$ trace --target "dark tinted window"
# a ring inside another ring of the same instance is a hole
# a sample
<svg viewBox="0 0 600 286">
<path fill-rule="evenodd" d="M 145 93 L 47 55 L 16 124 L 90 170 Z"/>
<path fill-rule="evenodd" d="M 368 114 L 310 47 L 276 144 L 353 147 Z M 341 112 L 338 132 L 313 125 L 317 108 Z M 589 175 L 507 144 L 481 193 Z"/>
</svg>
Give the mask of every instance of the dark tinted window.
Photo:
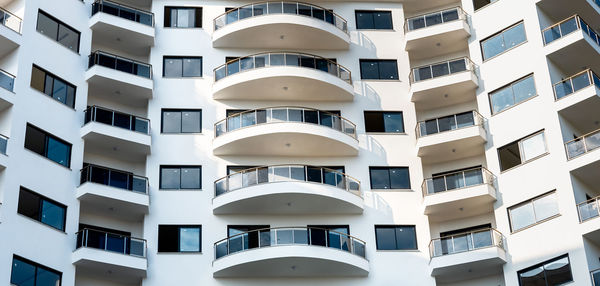
<svg viewBox="0 0 600 286">
<path fill-rule="evenodd" d="M 202 114 L 201 110 L 184 110 L 166 109 L 162 109 L 162 133 L 202 133 Z"/>
<path fill-rule="evenodd" d="M 544 262 L 520 271 L 518 271 L 520 286 L 555 286 L 564 284 L 573 281 L 568 254 L 563 256 Z"/>
<path fill-rule="evenodd" d="M 35 89 L 39 91 L 72 108 L 74 107 L 75 99 L 75 86 L 52 74 L 44 70 L 37 66 L 33 65 L 32 70 L 32 74 L 30 86 Z"/>
<path fill-rule="evenodd" d="M 417 249 L 417 244 L 415 226 L 375 226 L 376 240 L 376 245 L 378 250 L 413 250 Z"/>
<path fill-rule="evenodd" d="M 66 214 L 66 207 L 63 205 L 46 198 L 31 191 L 21 187 L 19 195 L 18 209 L 18 213 L 34 219 L 57 229 L 64 231 L 64 227 Z"/>
<path fill-rule="evenodd" d="M 360 60 L 361 79 L 366 79 L 389 80 L 398 80 L 398 75 L 397 60 Z"/>
<path fill-rule="evenodd" d="M 46 13 L 40 10 L 39 9 L 38 15 L 38 19 L 36 28 L 38 32 L 45 35 L 58 42 L 62 45 L 75 52 L 79 52 L 79 45 L 80 33 L 76 30 L 66 25 L 60 21 Z"/>
<path fill-rule="evenodd" d="M 496 0 L 473 0 L 474 8 L 476 10 L 480 9 L 486 6 L 491 3 L 498 1 Z"/>
<path fill-rule="evenodd" d="M 410 179 L 408 167 L 370 167 L 370 173 L 371 189 L 410 189 Z"/>
<path fill-rule="evenodd" d="M 356 21 L 356 25 L 357 29 L 382 29 L 389 30 L 393 29 L 393 27 L 391 11 L 355 11 Z"/>
<path fill-rule="evenodd" d="M 158 252 L 201 252 L 201 225 L 158 225 Z"/>
<path fill-rule="evenodd" d="M 404 133 L 403 116 L 402 112 L 395 112 L 373 111 L 365 111 L 364 114 L 365 122 L 365 126 L 366 132 L 374 132 L 397 133 Z"/>
<path fill-rule="evenodd" d="M 202 57 L 164 57 L 163 62 L 163 77 L 202 77 Z"/>
<path fill-rule="evenodd" d="M 54 136 L 49 134 L 42 130 L 27 123 L 25 139 L 25 148 L 26 148 L 47 158 L 66 167 L 70 167 L 71 146 L 72 145 Z"/>
<path fill-rule="evenodd" d="M 164 27 L 183 28 L 198 28 L 202 27 L 202 7 L 165 7 L 164 20 Z"/>
<path fill-rule="evenodd" d="M 160 166 L 160 189 L 201 189 L 201 166 Z"/>
<path fill-rule="evenodd" d="M 10 283 L 17 286 L 60 286 L 62 273 L 15 255 L 13 256 Z"/>
</svg>

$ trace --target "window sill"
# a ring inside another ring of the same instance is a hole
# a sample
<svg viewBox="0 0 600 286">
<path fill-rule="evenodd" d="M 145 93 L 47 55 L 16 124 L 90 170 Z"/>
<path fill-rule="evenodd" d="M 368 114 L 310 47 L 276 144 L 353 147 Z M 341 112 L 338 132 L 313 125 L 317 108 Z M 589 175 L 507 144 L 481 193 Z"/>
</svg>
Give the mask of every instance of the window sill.
<svg viewBox="0 0 600 286">
<path fill-rule="evenodd" d="M 551 153 L 547 152 L 543 154 L 533 158 L 527 161 L 523 162 L 520 164 L 505 170 L 501 171 L 500 174 L 503 174 L 507 172 L 515 169 L 521 166 L 525 165 L 529 163 L 537 160 L 550 154 Z"/>
<path fill-rule="evenodd" d="M 531 228 L 549 221 L 562 216 L 562 214 L 558 213 L 560 214 L 555 215 L 540 221 L 528 226 L 521 229 L 515 231 L 511 231 L 511 235 L 519 233 Z"/>
<path fill-rule="evenodd" d="M 71 168 L 58 163 L 44 156 L 30 150 L 26 148 L 23 149 L 35 155 L 40 157 L 41 158 L 45 159 L 45 160 L 57 165 L 69 171 L 73 171 L 72 170 Z"/>
<path fill-rule="evenodd" d="M 53 230 L 59 233 L 61 233 L 65 235 L 67 235 L 67 233 L 63 230 L 58 229 L 44 223 L 42 223 L 42 222 L 24 215 L 17 212 L 17 215 L 21 217 L 34 222 L 41 225 L 45 226 L 45 227 Z"/>
<path fill-rule="evenodd" d="M 44 98 L 50 99 L 53 103 L 57 103 L 61 106 L 73 111 L 76 111 L 76 109 L 65 104 L 44 93 L 36 89 L 29 86 L 31 90 L 32 90 L 36 93 L 38 93 L 44 96 Z M 75 96 L 75 101 L 77 100 L 77 96 Z"/>
</svg>

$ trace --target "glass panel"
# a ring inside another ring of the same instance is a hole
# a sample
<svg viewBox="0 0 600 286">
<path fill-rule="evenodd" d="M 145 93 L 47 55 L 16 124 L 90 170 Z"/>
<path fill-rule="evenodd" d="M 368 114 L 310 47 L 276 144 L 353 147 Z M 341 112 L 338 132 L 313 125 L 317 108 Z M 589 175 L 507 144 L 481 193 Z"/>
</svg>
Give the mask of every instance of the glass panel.
<svg viewBox="0 0 600 286">
<path fill-rule="evenodd" d="M 292 244 L 293 242 L 293 234 L 292 230 L 284 229 L 279 229 L 281 230 L 276 230 L 277 236 L 277 245 L 286 244 Z"/>
<path fill-rule="evenodd" d="M 389 175 L 389 171 L 386 169 L 374 169 L 374 168 L 370 170 L 371 189 L 388 189 L 390 188 Z"/>
<path fill-rule="evenodd" d="M 546 153 L 546 150 L 544 132 L 524 140 L 520 143 L 523 151 L 523 157 L 524 155 L 523 161 L 527 161 L 543 154 Z"/>
<path fill-rule="evenodd" d="M 132 238 L 131 238 L 129 242 L 130 242 L 130 246 L 129 244 L 130 250 L 130 252 L 132 255 L 143 256 L 141 257 L 145 256 L 145 245 L 144 241 Z"/>
<path fill-rule="evenodd" d="M 379 61 L 378 65 L 379 71 L 379 79 L 397 80 L 398 78 L 398 73 L 397 62 L 394 60 L 381 60 L 383 61 Z"/>
<path fill-rule="evenodd" d="M 425 18 L 423 17 L 418 17 L 420 18 L 409 19 L 408 22 L 409 26 L 409 30 L 414 30 L 426 27 L 425 22 Z"/>
<path fill-rule="evenodd" d="M 512 229 L 514 231 L 516 231 L 533 224 L 536 222 L 533 205 L 530 203 L 510 209 L 510 214 Z"/>
<path fill-rule="evenodd" d="M 311 7 L 307 5 L 302 4 L 298 4 L 298 14 L 301 15 L 307 16 L 311 16 Z"/>
<path fill-rule="evenodd" d="M 319 122 L 319 112 L 314 110 L 304 110 L 304 122 L 309 123 L 318 124 Z"/>
<path fill-rule="evenodd" d="M 307 181 L 315 182 L 320 183 L 322 182 L 322 175 L 321 168 L 316 167 L 312 167 L 308 166 L 307 168 L 306 166 L 307 177 Z"/>
<path fill-rule="evenodd" d="M 13 257 L 11 274 L 10 283 L 19 286 L 35 286 L 35 277 L 36 267 L 32 265 Z"/>
<path fill-rule="evenodd" d="M 433 77 L 437 77 L 447 75 L 449 74 L 449 68 L 448 63 L 443 63 L 439 64 L 433 65 L 431 67 L 433 75 Z"/>
<path fill-rule="evenodd" d="M 54 82 L 52 94 L 52 97 L 58 101 L 61 102 L 65 103 L 66 101 L 67 91 L 67 87 L 66 83 L 58 79 L 55 79 Z"/>
<path fill-rule="evenodd" d="M 180 180 L 181 178 L 180 173 L 180 169 L 178 168 L 162 168 L 161 170 L 160 187 L 162 189 L 179 189 L 180 187 Z"/>
<path fill-rule="evenodd" d="M 453 10 L 447 11 L 445 11 L 442 13 L 443 21 L 446 22 L 447 22 L 460 19 L 459 18 L 459 14 L 457 9 Z"/>
<path fill-rule="evenodd" d="M 195 9 L 178 8 L 176 9 L 177 13 L 177 23 L 176 27 L 185 28 L 193 28 L 195 23 Z"/>
<path fill-rule="evenodd" d="M 227 240 L 216 245 L 216 258 L 219 258 L 224 256 L 228 254 L 228 245 Z"/>
<path fill-rule="evenodd" d="M 304 167 L 296 166 L 292 166 L 291 165 L 290 170 L 291 179 L 295 180 L 304 181 L 305 181 L 305 171 Z"/>
<path fill-rule="evenodd" d="M 239 72 L 240 70 L 240 66 L 239 59 L 237 60 L 232 61 L 227 64 L 227 75 L 231 75 Z"/>
<path fill-rule="evenodd" d="M 534 211 L 535 209 L 536 220 L 538 222 L 558 214 L 559 213 L 558 204 L 556 198 L 556 194 L 551 194 L 537 199 L 533 201 Z"/>
<path fill-rule="evenodd" d="M 564 36 L 573 32 L 579 29 L 577 23 L 577 19 L 574 17 L 560 24 L 561 35 Z"/>
<path fill-rule="evenodd" d="M 293 230 L 294 239 L 294 243 L 297 244 L 308 244 L 308 231 L 305 229 L 300 229 L 296 230 Z"/>
<path fill-rule="evenodd" d="M 227 24 L 232 23 L 238 21 L 238 17 L 239 13 L 238 9 L 234 9 L 229 11 L 228 12 L 226 15 L 226 22 Z"/>
<path fill-rule="evenodd" d="M 201 172 L 200 168 L 181 168 L 181 188 L 184 189 L 200 189 L 201 187 L 200 178 Z"/>
<path fill-rule="evenodd" d="M 260 4 L 253 4 L 253 14 L 254 16 L 258 16 L 262 15 L 267 14 L 267 5 L 266 3 L 262 3 Z"/>
<path fill-rule="evenodd" d="M 445 176 L 440 176 L 442 177 L 437 177 L 433 178 L 430 182 L 428 182 L 433 189 L 434 194 L 435 193 L 442 192 L 447 190 L 446 185 L 446 181 Z"/>
<path fill-rule="evenodd" d="M 573 90 L 573 92 L 575 92 L 586 87 L 590 85 L 591 82 L 589 77 L 589 73 L 586 72 L 578 76 L 572 78 Z"/>
<path fill-rule="evenodd" d="M 121 253 L 125 253 L 125 237 L 124 237 L 120 235 L 112 234 L 108 234 L 107 232 L 106 237 L 106 245 L 105 250 Z"/>
<path fill-rule="evenodd" d="M 436 13 L 434 14 L 426 15 L 425 17 L 426 25 L 429 26 L 440 24 L 442 23 L 442 16 L 440 13 Z"/>
<path fill-rule="evenodd" d="M 136 192 L 145 193 L 147 193 L 147 183 L 146 179 L 141 177 L 133 176 L 132 186 L 132 190 Z"/>
<path fill-rule="evenodd" d="M 393 189 L 409 189 L 410 187 L 410 181 L 408 168 L 390 168 L 389 173 L 390 181 L 392 190 Z"/>
<path fill-rule="evenodd" d="M 363 79 L 380 79 L 378 62 L 372 61 L 361 61 L 360 63 L 361 77 Z"/>
<path fill-rule="evenodd" d="M 200 228 L 180 228 L 179 239 L 180 239 L 179 244 L 179 251 L 184 252 L 200 252 Z"/>
<path fill-rule="evenodd" d="M 492 235 L 492 231 L 479 231 L 481 232 L 476 232 L 472 234 L 473 244 L 474 249 L 491 246 L 493 245 Z"/>
<path fill-rule="evenodd" d="M 201 72 L 202 68 L 202 59 L 200 58 L 185 58 L 187 59 L 183 59 L 183 76 L 186 77 L 200 77 L 202 76 Z"/>
<path fill-rule="evenodd" d="M 405 250 L 417 249 L 416 231 L 414 226 L 400 226 L 395 228 L 396 244 L 396 249 Z"/>
<path fill-rule="evenodd" d="M 391 12 L 387 11 L 379 11 L 375 12 L 370 12 L 373 13 L 373 18 L 374 28 L 377 29 L 393 29 L 392 19 L 391 16 Z"/>
<path fill-rule="evenodd" d="M 449 62 L 450 72 L 451 73 L 455 73 L 465 71 L 467 70 L 467 60 L 465 59 L 461 59 L 457 60 Z"/>
<path fill-rule="evenodd" d="M 547 281 L 548 285 L 562 285 L 573 280 L 568 257 L 565 257 L 558 260 L 553 261 L 545 265 L 544 266 Z"/>
<path fill-rule="evenodd" d="M 56 40 L 58 35 L 58 23 L 52 19 L 41 13 L 38 13 L 37 26 L 36 28 L 38 32 L 39 32 L 51 38 L 52 39 Z"/>
<path fill-rule="evenodd" d="M 131 119 L 130 115 L 114 112 L 114 126 L 130 130 L 132 129 L 131 126 Z"/>
<path fill-rule="evenodd" d="M 493 37 L 481 43 L 483 52 L 484 60 L 495 56 L 501 53 L 506 49 L 504 45 L 504 41 L 502 35 L 502 34 Z"/>
<path fill-rule="evenodd" d="M 60 285 L 61 278 L 60 274 L 50 271 L 40 267 L 37 268 L 36 286 L 56 286 Z"/>
<path fill-rule="evenodd" d="M 71 147 L 59 141 L 58 141 L 51 137 L 48 137 L 47 148 L 47 158 L 60 164 L 64 166 L 69 167 L 70 163 L 70 157 Z"/>
<path fill-rule="evenodd" d="M 271 120 L 268 121 L 270 122 L 283 122 L 287 121 L 287 109 L 271 109 Z"/>
<path fill-rule="evenodd" d="M 427 67 L 422 67 L 415 69 L 413 69 L 413 71 L 415 75 L 415 81 L 419 81 L 428 79 L 432 78 L 432 71 L 430 66 L 425 66 Z"/>
<path fill-rule="evenodd" d="M 283 66 L 285 63 L 284 54 L 270 54 L 270 64 L 273 66 Z"/>
<path fill-rule="evenodd" d="M 456 174 L 447 175 L 446 178 L 446 182 L 447 190 L 457 189 L 460 188 L 464 187 L 464 182 L 463 173 L 454 173 Z"/>
<path fill-rule="evenodd" d="M 524 26 L 521 22 L 521 24 L 509 29 L 502 33 L 504 38 L 505 50 L 513 47 L 527 40 L 525 33 Z"/>
<path fill-rule="evenodd" d="M 513 95 L 512 88 L 508 87 L 491 94 L 490 98 L 492 105 L 492 112 L 497 113 L 508 108 L 509 107 L 514 105 L 515 103 L 515 99 Z"/>
<path fill-rule="evenodd" d="M 461 128 L 475 125 L 474 118 L 474 113 L 472 112 L 466 112 L 468 113 L 457 114 L 456 117 L 456 128 Z"/>
<path fill-rule="evenodd" d="M 94 108 L 91 110 L 95 111 L 95 121 L 101 123 L 111 125 L 113 124 L 113 113 L 110 111 L 100 108 Z"/>
<path fill-rule="evenodd" d="M 283 7 L 281 2 L 269 2 L 268 5 L 268 10 L 269 14 L 278 14 L 283 12 Z"/>
<path fill-rule="evenodd" d="M 531 76 L 527 78 L 513 84 L 512 87 L 514 94 L 514 98 L 515 96 L 514 102 L 517 103 L 521 102 L 534 96 L 537 94 L 535 86 L 535 84 L 533 76 Z"/>
<path fill-rule="evenodd" d="M 300 56 L 296 54 L 285 54 L 285 65 L 288 66 L 299 66 L 300 64 Z"/>
<path fill-rule="evenodd" d="M 356 22 L 357 29 L 373 29 L 375 28 L 374 23 L 373 17 L 374 17 L 372 12 L 368 11 L 357 11 L 356 14 Z"/>
<path fill-rule="evenodd" d="M 482 171 L 481 169 L 477 169 L 475 170 L 466 171 L 464 172 L 465 182 L 465 186 L 473 186 L 481 184 L 483 184 L 483 176 Z"/>
<path fill-rule="evenodd" d="M 199 111 L 182 111 L 181 114 L 181 131 L 185 133 L 200 133 L 201 131 L 201 112 Z"/>
<path fill-rule="evenodd" d="M 117 70 L 129 73 L 135 74 L 134 67 L 134 63 L 128 60 L 122 59 L 116 59 L 116 68 Z"/>
<path fill-rule="evenodd" d="M 62 25 L 59 25 L 58 35 L 58 39 L 57 41 L 69 49 L 75 52 L 78 52 L 79 46 L 79 33 L 61 24 Z"/>
<path fill-rule="evenodd" d="M 134 131 L 136 131 L 145 134 L 149 134 L 149 121 L 139 118 L 135 118 L 134 125 Z"/>
<path fill-rule="evenodd" d="M 594 133 L 596 134 L 589 135 L 584 138 L 585 142 L 585 145 L 586 149 L 588 152 L 597 148 L 600 147 L 600 133 Z"/>
<path fill-rule="evenodd" d="M 124 189 L 128 189 L 129 177 L 130 176 L 126 173 L 115 171 L 111 171 L 110 174 L 110 180 L 109 185 L 118 188 Z"/>
<path fill-rule="evenodd" d="M 455 118 L 452 114 L 452 116 L 448 116 L 439 118 L 437 120 L 439 128 L 439 132 L 443 132 L 456 129 L 456 125 Z"/>
<path fill-rule="evenodd" d="M 289 109 L 288 111 L 289 121 L 298 122 L 302 122 L 303 120 L 303 110 L 299 109 Z"/>
<path fill-rule="evenodd" d="M 467 251 L 471 249 L 472 242 L 471 241 L 471 236 L 467 234 L 468 235 L 463 235 L 454 237 L 453 240 L 454 246 L 453 244 L 454 250 L 454 252 L 462 252 Z"/>
<path fill-rule="evenodd" d="M 540 266 L 531 270 L 521 273 L 519 273 L 519 276 L 520 282 L 522 286 L 529 286 L 546 285 L 545 277 L 543 267 Z"/>
<path fill-rule="evenodd" d="M 167 133 L 180 133 L 181 131 L 182 113 L 177 111 L 164 111 L 162 114 L 162 132 Z"/>
<path fill-rule="evenodd" d="M 272 178 L 270 181 L 274 182 L 281 181 L 288 181 L 290 177 L 290 168 L 286 166 L 284 167 L 270 167 L 272 171 Z"/>
<path fill-rule="evenodd" d="M 257 68 L 264 67 L 269 65 L 269 56 L 265 54 L 263 55 L 258 55 L 254 56 L 254 62 L 255 68 Z"/>
</svg>

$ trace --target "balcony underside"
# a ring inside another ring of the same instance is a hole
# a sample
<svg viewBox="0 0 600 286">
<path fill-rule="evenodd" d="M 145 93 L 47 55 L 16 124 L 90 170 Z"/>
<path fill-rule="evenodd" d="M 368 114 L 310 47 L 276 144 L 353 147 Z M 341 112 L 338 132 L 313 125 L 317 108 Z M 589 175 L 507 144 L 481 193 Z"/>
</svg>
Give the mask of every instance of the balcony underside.
<svg viewBox="0 0 600 286">
<path fill-rule="evenodd" d="M 594 0 L 570 0 L 566 6 L 564 0 L 536 0 L 536 5 L 550 16 L 557 22 L 577 14 L 587 21 L 591 25 L 594 27 L 600 27 L 600 19 L 598 19 L 598 13 L 600 13 L 600 7 L 593 3 Z"/>
<path fill-rule="evenodd" d="M 462 72 L 458 73 L 439 77 L 427 80 L 416 82 L 411 85 L 411 100 L 415 103 L 417 110 L 428 110 L 456 104 L 473 100 L 475 100 L 475 91 L 478 86 L 478 80 L 476 76 L 473 72 Z"/>
<path fill-rule="evenodd" d="M 470 28 L 466 21 L 459 20 L 415 30 L 406 33 L 406 45 L 405 50 L 409 52 L 411 60 L 418 60 L 428 58 L 434 58 L 441 55 L 455 53 L 467 49 L 467 40 L 470 35 Z"/>
<path fill-rule="evenodd" d="M 417 144 L 418 156 L 424 161 L 428 163 L 435 163 L 448 161 L 475 156 L 484 153 L 484 145 L 487 140 L 487 135 L 485 129 L 481 126 L 473 126 L 426 136 L 418 139 Z"/>
<path fill-rule="evenodd" d="M 90 122 L 81 127 L 81 137 L 84 139 L 86 147 L 105 149 L 110 149 L 119 151 L 136 156 L 145 156 L 151 154 L 151 139 L 150 135 L 113 126 L 106 124 L 95 122 Z"/>
<path fill-rule="evenodd" d="M 430 260 L 431 276 L 435 276 L 437 283 L 447 283 L 454 282 L 501 273 L 506 262 L 506 254 L 503 249 L 496 247 L 489 247 L 480 249 L 435 257 Z"/>
<path fill-rule="evenodd" d="M 118 281 L 122 283 L 140 283 L 142 279 L 146 277 L 147 266 L 147 262 L 146 258 L 138 257 L 102 250 L 91 248 L 82 247 L 75 250 L 72 255 L 72 262 L 77 268 L 77 274 L 84 274 L 88 273 L 97 276 L 104 276 L 109 280 Z"/>
<path fill-rule="evenodd" d="M 2 111 L 8 108 L 13 106 L 16 95 L 16 94 L 12 92 L 0 87 L 0 111 Z"/>
<path fill-rule="evenodd" d="M 94 45 L 116 47 L 120 50 L 128 51 L 131 54 L 139 56 L 147 56 L 150 50 L 150 47 L 154 45 L 154 28 L 149 26 L 108 14 L 100 12 L 91 17 L 89 26 L 93 33 L 92 41 Z"/>
<path fill-rule="evenodd" d="M 150 79 L 97 65 L 90 68 L 85 74 L 86 81 L 88 82 L 88 94 L 97 94 L 110 95 L 114 100 L 126 104 L 146 104 L 148 99 L 152 99 L 153 89 L 153 81 Z"/>
<path fill-rule="evenodd" d="M 595 124 L 595 121 L 600 120 L 600 89 L 594 85 L 592 85 L 578 91 L 570 95 L 564 97 L 557 101 L 557 109 L 560 116 L 565 119 L 571 124 L 581 130 L 588 132 L 598 129 L 598 125 Z"/>
<path fill-rule="evenodd" d="M 20 46 L 21 40 L 21 35 L 5 26 L 0 23 L 0 58 L 2 58 Z"/>
<path fill-rule="evenodd" d="M 238 278 L 249 277 L 366 277 L 369 272 L 369 263 L 366 259 L 344 251 L 326 247 L 289 245 L 289 246 L 266 247 L 248 250 L 223 257 L 213 262 L 213 276 L 218 278 L 223 277 L 234 277 Z"/>
<path fill-rule="evenodd" d="M 584 67 L 594 70 L 600 70 L 600 61 L 596 60 L 600 55 L 600 47 L 592 41 L 590 37 L 583 33 L 581 29 L 576 31 L 550 43 L 545 47 L 547 58 L 554 63 L 566 74 L 571 75 L 580 72 Z"/>
<path fill-rule="evenodd" d="M 424 214 L 428 216 L 430 221 L 443 221 L 469 217 L 493 211 L 493 204 L 496 200 L 496 192 L 492 185 L 485 184 L 475 186 L 432 194 L 425 197 L 423 203 L 425 207 Z"/>
<path fill-rule="evenodd" d="M 145 194 L 135 192 L 95 183 L 87 182 L 76 188 L 76 198 L 81 202 L 80 209 L 83 212 L 102 213 L 120 218 L 126 220 L 141 221 L 148 212 L 149 202 L 149 196 Z"/>
<path fill-rule="evenodd" d="M 3 171 L 8 165 L 8 156 L 1 154 L 0 155 L 0 171 Z"/>
</svg>

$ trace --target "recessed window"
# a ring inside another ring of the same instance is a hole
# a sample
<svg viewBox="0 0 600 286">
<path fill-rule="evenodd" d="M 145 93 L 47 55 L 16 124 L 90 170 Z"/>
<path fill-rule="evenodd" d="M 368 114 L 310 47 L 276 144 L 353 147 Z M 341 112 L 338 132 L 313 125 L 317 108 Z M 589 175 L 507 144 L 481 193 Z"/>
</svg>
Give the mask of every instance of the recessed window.
<svg viewBox="0 0 600 286">
<path fill-rule="evenodd" d="M 10 281 L 11 285 L 22 286 L 60 286 L 61 284 L 62 273 L 13 254 L 11 276 Z"/>
<path fill-rule="evenodd" d="M 390 225 L 392 226 L 375 226 L 376 242 L 376 246 L 378 250 L 417 250 L 417 243 L 415 226 Z"/>
<path fill-rule="evenodd" d="M 544 131 L 541 131 L 534 134 L 509 144 L 502 147 L 498 148 L 498 153 L 501 171 L 504 171 L 520 165 L 547 153 L 547 151 Z"/>
<path fill-rule="evenodd" d="M 182 189 L 201 189 L 201 166 L 160 166 L 160 189 L 169 189 L 173 190 Z"/>
<path fill-rule="evenodd" d="M 388 80 L 398 80 L 398 69 L 396 60 L 360 60 L 361 79 Z"/>
<path fill-rule="evenodd" d="M 21 187 L 20 189 L 18 205 L 18 213 L 26 216 L 64 232 L 66 215 L 66 206 L 61 204 Z"/>
<path fill-rule="evenodd" d="M 162 109 L 162 120 L 161 133 L 202 133 L 202 114 L 201 110 L 190 110 L 168 109 Z"/>
<path fill-rule="evenodd" d="M 404 133 L 403 114 L 402 112 L 371 111 L 364 111 L 365 126 L 366 132 L 396 133 Z"/>
<path fill-rule="evenodd" d="M 202 77 L 202 57 L 164 57 L 163 62 L 163 76 L 166 77 L 178 78 L 183 77 Z"/>
<path fill-rule="evenodd" d="M 47 36 L 56 41 L 62 45 L 75 52 L 79 52 L 79 46 L 80 32 L 70 27 L 53 17 L 39 9 L 38 14 L 38 19 L 36 28 L 38 32 Z"/>
<path fill-rule="evenodd" d="M 200 225 L 158 225 L 158 252 L 202 252 L 201 243 L 201 237 L 202 229 Z"/>
<path fill-rule="evenodd" d="M 165 7 L 164 20 L 164 27 L 181 28 L 202 28 L 202 7 Z"/>
<path fill-rule="evenodd" d="M 497 1 L 499 0 L 473 0 L 474 8 L 474 10 L 477 10 L 482 8 L 488 5 Z"/>
<path fill-rule="evenodd" d="M 355 14 L 356 21 L 356 25 L 357 29 L 385 30 L 389 30 L 393 29 L 393 25 L 391 11 L 356 11 Z"/>
<path fill-rule="evenodd" d="M 561 256 L 520 271 L 518 271 L 519 282 L 520 286 L 553 286 L 562 285 L 573 281 L 569 258 L 568 255 Z"/>
<path fill-rule="evenodd" d="M 559 210 L 555 191 L 519 204 L 508 209 L 511 229 L 514 232 L 528 227 L 537 224 L 555 216 L 559 215 Z"/>
<path fill-rule="evenodd" d="M 74 109 L 76 87 L 72 84 L 71 84 L 60 78 L 46 71 L 35 65 L 33 65 L 30 86 L 35 89 L 64 104 Z"/>
<path fill-rule="evenodd" d="M 30 124 L 27 124 L 25 138 L 25 148 L 41 155 L 51 160 L 68 168 L 70 167 L 71 147 L 72 145 Z"/>
<path fill-rule="evenodd" d="M 519 45 L 527 40 L 526 36 L 523 22 L 520 22 L 482 41 L 481 42 L 481 47 L 483 54 L 483 59 L 486 60 L 501 54 Z"/>
<path fill-rule="evenodd" d="M 410 189 L 410 180 L 409 171 L 408 167 L 369 167 L 370 177 L 371 189 Z"/>
<path fill-rule="evenodd" d="M 531 74 L 494 91 L 489 94 L 489 98 L 492 111 L 492 115 L 498 113 L 511 107 L 519 104 L 537 95 L 535 83 L 533 74 Z"/>
</svg>

